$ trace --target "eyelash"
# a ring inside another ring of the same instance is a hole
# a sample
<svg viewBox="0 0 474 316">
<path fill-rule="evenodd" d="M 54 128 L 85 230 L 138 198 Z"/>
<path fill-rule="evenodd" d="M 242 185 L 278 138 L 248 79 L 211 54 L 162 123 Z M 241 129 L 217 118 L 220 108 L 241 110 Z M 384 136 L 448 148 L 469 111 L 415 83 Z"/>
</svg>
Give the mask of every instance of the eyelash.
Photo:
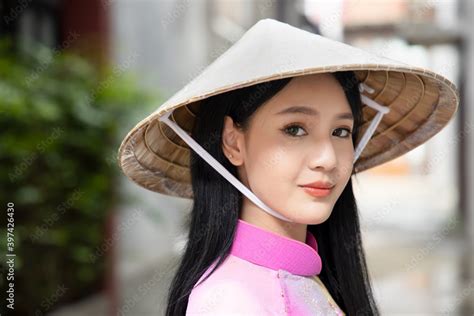
<svg viewBox="0 0 474 316">
<path fill-rule="evenodd" d="M 298 135 L 292 135 L 292 134 L 287 132 L 288 129 L 294 127 L 298 127 L 304 130 L 301 123 L 292 123 L 288 125 L 281 129 L 283 133 L 291 137 L 301 137 L 306 135 L 302 135 L 296 136 Z M 348 128 L 339 128 L 337 129 L 342 129 L 347 131 L 347 136 L 339 137 L 342 138 L 350 138 L 352 131 Z"/>
</svg>

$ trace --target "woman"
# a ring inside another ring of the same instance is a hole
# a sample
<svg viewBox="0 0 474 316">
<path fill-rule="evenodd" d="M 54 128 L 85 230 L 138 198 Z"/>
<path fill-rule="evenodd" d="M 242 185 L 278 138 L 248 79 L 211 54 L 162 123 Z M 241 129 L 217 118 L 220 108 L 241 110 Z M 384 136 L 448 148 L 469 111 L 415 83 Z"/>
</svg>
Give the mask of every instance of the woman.
<svg viewBox="0 0 474 316">
<path fill-rule="evenodd" d="M 222 267 L 201 286 L 194 289 L 189 300 L 188 313 L 225 313 L 225 310 L 257 315 L 285 309 L 280 295 L 260 299 L 267 304 L 259 313 L 259 300 L 250 299 L 261 293 L 279 291 L 271 286 L 278 277 L 277 272 L 272 274 L 271 263 L 261 259 L 267 255 L 275 261 L 280 259 L 277 269 L 294 270 L 295 275 L 313 276 L 317 273 L 340 307 L 351 314 L 365 308 L 373 314 L 375 307 L 370 289 L 361 243 L 358 216 L 350 179 L 354 154 L 354 143 L 361 120 L 360 96 L 354 73 L 340 73 L 335 74 L 317 74 L 268 82 L 211 97 L 202 103 L 198 117 L 199 121 L 193 134 L 198 143 L 205 143 L 209 135 L 216 134 L 222 135 L 222 141 L 212 142 L 206 149 L 258 196 L 280 213 L 297 223 L 289 223 L 264 212 L 244 197 L 242 201 L 237 190 L 196 155 L 192 156 L 191 172 L 195 201 L 191 215 L 189 242 L 173 285 L 170 300 L 175 301 L 185 293 L 211 261 L 226 254 L 230 249 L 238 218 L 242 220 L 241 225 L 251 224 L 264 230 L 264 242 L 270 240 L 270 232 L 282 237 L 271 240 L 275 247 L 259 244 L 264 253 L 259 256 L 248 252 L 257 235 L 244 226 L 240 233 L 244 235 L 235 240 L 245 249 L 233 249 L 232 260 L 227 260 Z M 288 245 L 287 252 L 297 251 L 306 241 L 307 230 L 315 236 L 319 247 L 296 266 L 284 260 L 299 259 L 284 256 L 278 250 L 287 237 L 298 241 Z M 305 189 L 304 185 L 322 180 L 330 185 L 332 189 Z M 315 308 L 329 316 L 330 303 L 321 304 Z M 325 293 L 316 290 L 307 294 L 317 297 Z M 244 303 L 236 291 L 250 297 Z M 308 267 L 309 271 L 298 272 L 315 261 L 315 268 Z M 212 300 L 214 293 L 222 294 L 217 303 Z M 258 271 L 251 271 L 254 264 L 265 267 Z M 179 314 L 171 306 L 170 315 Z M 249 100 L 246 107 L 241 106 L 243 100 Z M 313 310 L 308 309 L 306 314 L 311 315 Z M 269 278 L 266 282 L 254 281 Z M 346 92 L 342 87 L 350 87 Z M 295 109 L 291 106 L 302 106 Z"/>
<path fill-rule="evenodd" d="M 160 109 L 138 124 L 125 138 L 119 151 L 120 165 L 127 176 L 148 189 L 171 195 L 193 198 L 194 202 L 189 222 L 189 239 L 169 293 L 166 315 L 378 315 L 370 285 L 361 240 L 357 209 L 350 176 L 401 155 L 424 142 L 447 124 L 457 109 L 458 97 L 453 84 L 436 74 L 376 56 L 270 19 L 258 22 L 236 43 L 189 84 L 167 101 Z"/>
</svg>

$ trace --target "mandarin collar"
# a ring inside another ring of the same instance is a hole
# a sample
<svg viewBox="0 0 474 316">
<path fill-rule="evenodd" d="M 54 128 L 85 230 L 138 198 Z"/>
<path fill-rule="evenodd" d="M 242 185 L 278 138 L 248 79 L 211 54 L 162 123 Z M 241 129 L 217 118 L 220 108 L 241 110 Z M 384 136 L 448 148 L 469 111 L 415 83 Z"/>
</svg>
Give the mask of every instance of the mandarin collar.
<svg viewBox="0 0 474 316">
<path fill-rule="evenodd" d="M 320 274 L 322 267 L 321 259 L 318 253 L 318 249 L 317 242 L 313 234 L 307 230 L 306 243 L 275 233 L 252 224 L 241 219 L 238 219 L 236 230 L 230 253 L 235 256 L 261 266 L 276 270 L 282 269 L 294 274 L 304 276 L 312 276 Z"/>
</svg>

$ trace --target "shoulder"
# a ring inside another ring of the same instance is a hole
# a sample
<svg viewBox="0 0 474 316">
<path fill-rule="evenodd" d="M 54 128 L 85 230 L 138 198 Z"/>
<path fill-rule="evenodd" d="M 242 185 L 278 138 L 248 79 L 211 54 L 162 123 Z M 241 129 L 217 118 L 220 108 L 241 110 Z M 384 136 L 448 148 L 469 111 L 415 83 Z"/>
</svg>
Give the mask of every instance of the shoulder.
<svg viewBox="0 0 474 316">
<path fill-rule="evenodd" d="M 213 281 L 207 280 L 191 292 L 188 303 L 186 315 L 228 315 L 230 311 L 239 314 L 251 315 L 259 312 L 264 302 L 254 295 L 247 285 L 239 281 L 230 279 L 228 280 Z"/>
<path fill-rule="evenodd" d="M 253 264 L 234 256 L 229 255 L 219 268 L 216 269 L 209 277 L 201 283 L 197 282 L 189 297 L 186 315 L 260 315 L 265 314 L 280 315 L 284 315 L 285 306 L 284 301 L 281 295 L 281 290 L 276 272 Z M 201 279 L 210 271 L 213 265 L 211 265 Z"/>
</svg>

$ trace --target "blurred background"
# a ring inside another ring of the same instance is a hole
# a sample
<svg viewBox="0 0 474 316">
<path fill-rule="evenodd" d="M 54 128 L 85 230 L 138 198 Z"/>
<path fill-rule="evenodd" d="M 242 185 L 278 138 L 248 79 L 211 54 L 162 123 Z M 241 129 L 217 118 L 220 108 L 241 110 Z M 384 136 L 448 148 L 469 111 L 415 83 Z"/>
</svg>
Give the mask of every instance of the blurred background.
<svg viewBox="0 0 474 316">
<path fill-rule="evenodd" d="M 358 175 L 354 181 L 355 193 L 361 212 L 363 236 L 376 298 L 383 315 L 474 315 L 474 139 L 473 135 L 474 115 L 474 31 L 474 2 L 470 0 L 305 0 L 96 0 L 0 0 L 0 196 L 3 210 L 1 230 L 1 315 L 160 315 L 164 312 L 166 292 L 186 240 L 184 221 L 191 208 L 191 201 L 147 191 L 127 179 L 118 168 L 116 156 L 120 142 L 134 125 L 197 75 L 261 18 L 272 18 L 370 51 L 374 53 L 440 72 L 460 88 L 461 104 L 455 117 L 445 129 L 426 143 L 402 157 Z M 14 310 L 8 307 L 14 295 Z"/>
</svg>

